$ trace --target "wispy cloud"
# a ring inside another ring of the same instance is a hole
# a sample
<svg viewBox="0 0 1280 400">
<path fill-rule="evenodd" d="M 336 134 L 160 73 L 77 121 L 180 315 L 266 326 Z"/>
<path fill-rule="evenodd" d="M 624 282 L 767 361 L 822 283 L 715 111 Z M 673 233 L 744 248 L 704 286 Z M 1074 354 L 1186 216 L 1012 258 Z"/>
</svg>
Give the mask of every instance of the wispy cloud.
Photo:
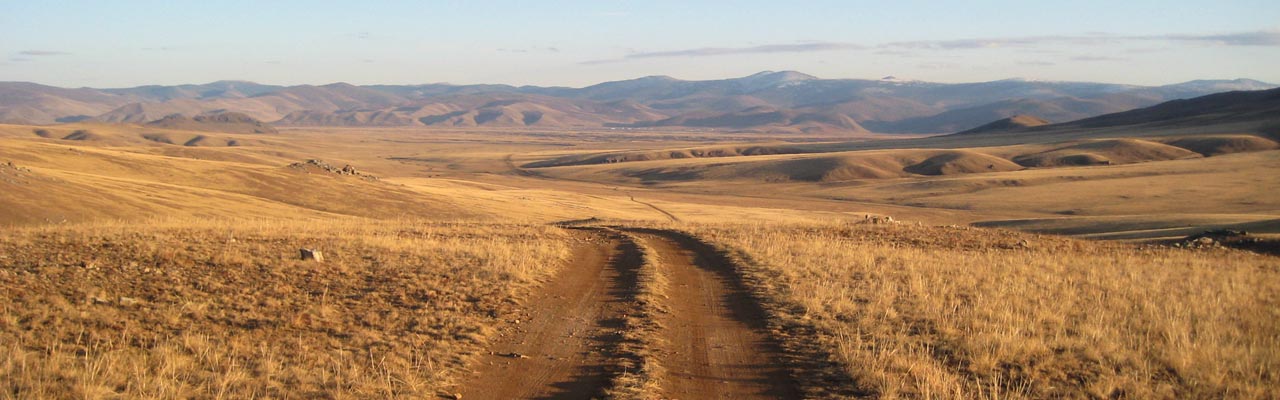
<svg viewBox="0 0 1280 400">
<path fill-rule="evenodd" d="M 1244 32 L 1228 34 L 1206 35 L 1165 35 L 1161 37 L 1155 37 L 1173 41 L 1200 42 L 1232 46 L 1280 46 L 1280 30 L 1264 31 Z"/>
<path fill-rule="evenodd" d="M 24 56 L 53 56 L 68 55 L 71 53 L 60 51 L 38 50 L 24 50 L 26 51 L 21 51 L 17 54 Z"/>
<path fill-rule="evenodd" d="M 529 53 L 534 52 L 557 53 L 561 51 L 558 47 L 550 46 L 543 47 L 541 46 L 532 46 L 534 47 L 522 48 L 499 48 L 495 50 L 499 52 L 512 53 Z"/>
<path fill-rule="evenodd" d="M 1119 61 L 1127 61 L 1127 58 L 1104 56 L 1093 56 L 1084 55 L 1080 56 L 1074 56 L 1069 59 L 1073 61 L 1092 62 Z"/>
<path fill-rule="evenodd" d="M 832 42 L 807 42 L 808 43 L 762 45 L 746 47 L 710 47 L 668 51 L 646 52 L 632 53 L 617 59 L 608 59 L 587 61 L 580 63 L 587 65 L 612 63 L 640 59 L 663 58 L 700 57 L 732 55 L 753 54 L 795 53 L 865 49 L 865 46 L 852 43 Z"/>
<path fill-rule="evenodd" d="M 951 70 L 961 68 L 962 66 L 961 64 L 949 62 L 930 62 L 924 63 L 917 64 L 917 68 L 931 70 Z"/>
<path fill-rule="evenodd" d="M 1060 52 L 1044 46 L 1062 45 L 1095 46 L 1142 42 L 1164 42 L 1218 46 L 1280 46 L 1280 29 L 1222 34 L 1173 34 L 1151 35 L 1123 35 L 1093 32 L 1079 35 L 1053 35 L 1016 37 L 905 41 L 883 43 L 873 46 L 844 42 L 806 42 L 787 44 L 771 44 L 742 47 L 712 47 L 659 51 L 633 52 L 618 58 L 583 61 L 580 65 L 597 65 L 656 58 L 690 58 L 748 54 L 793 53 L 875 49 L 878 55 L 906 57 L 919 56 L 917 52 L 933 50 L 969 50 L 1003 48 L 1013 48 L 1019 51 L 1051 54 Z M 1075 61 L 1112 61 L 1117 59 L 1078 59 Z"/>
<path fill-rule="evenodd" d="M 907 41 L 886 43 L 878 46 L 882 48 L 934 49 L 952 50 L 963 49 L 974 49 L 1016 47 L 1024 47 L 1053 42 L 1091 42 L 1095 40 L 1106 40 L 1095 37 L 1042 36 L 1033 37 L 999 38 L 988 38 L 941 40 Z"/>
<path fill-rule="evenodd" d="M 880 48 L 937 49 L 948 50 L 1019 47 L 1030 47 L 1051 44 L 1097 45 L 1127 42 L 1150 41 L 1161 41 L 1230 46 L 1280 46 L 1280 31 L 1253 31 L 1225 34 L 1175 34 L 1153 35 L 1120 35 L 1101 33 L 1094 33 L 1083 35 L 1059 35 L 997 38 L 981 38 L 892 42 L 879 45 Z"/>
</svg>

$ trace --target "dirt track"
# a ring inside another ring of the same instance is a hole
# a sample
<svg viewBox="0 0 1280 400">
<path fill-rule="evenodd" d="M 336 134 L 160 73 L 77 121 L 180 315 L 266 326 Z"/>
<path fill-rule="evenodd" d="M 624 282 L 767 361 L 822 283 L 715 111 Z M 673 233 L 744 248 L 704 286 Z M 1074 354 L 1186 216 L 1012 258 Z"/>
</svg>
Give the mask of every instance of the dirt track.
<svg viewBox="0 0 1280 400">
<path fill-rule="evenodd" d="M 628 192 L 628 196 L 631 201 L 644 205 L 664 215 L 673 222 L 680 222 L 680 219 L 675 215 L 651 203 L 638 200 L 632 195 Z"/>
<path fill-rule="evenodd" d="M 458 391 L 466 399 L 562 398 L 584 399 L 601 397 L 616 372 L 613 350 L 621 338 L 622 318 L 635 310 L 633 301 L 637 288 L 637 273 L 644 261 L 638 247 L 625 236 L 608 230 L 581 230 L 582 243 L 575 251 L 573 261 L 561 274 L 527 302 L 519 323 L 508 321 L 499 339 L 489 347 L 492 353 L 479 358 L 473 374 L 464 380 Z M 670 399 L 755 399 L 803 397 L 795 381 L 781 363 L 781 349 L 766 335 L 766 315 L 748 293 L 729 261 L 709 246 L 661 231 L 637 230 L 637 237 L 662 260 L 657 270 L 669 279 L 664 302 L 669 312 L 659 316 L 662 348 L 652 349 L 665 371 L 659 396 Z"/>
<path fill-rule="evenodd" d="M 489 347 L 492 353 L 479 358 L 473 375 L 464 380 L 458 391 L 466 399 L 537 399 L 548 398 L 585 399 L 599 397 L 611 378 L 609 365 L 610 349 L 619 339 L 618 331 L 622 325 L 620 318 L 625 314 L 636 283 L 635 271 L 641 261 L 634 245 L 602 231 L 583 231 L 578 237 L 584 240 L 574 251 L 573 260 L 558 277 L 525 303 L 528 307 L 522 311 L 518 322 L 510 321 L 503 327 L 502 337 Z"/>
<path fill-rule="evenodd" d="M 667 375 L 663 381 L 663 398 L 690 399 L 737 399 L 802 398 L 801 394 L 787 370 L 780 364 L 781 349 L 766 336 L 766 314 L 752 299 L 729 262 L 713 249 L 699 243 L 660 233 L 650 233 L 639 236 L 661 257 L 663 271 L 669 279 L 667 304 L 671 310 L 664 320 L 664 338 L 668 343 L 661 362 L 667 369 Z"/>
</svg>

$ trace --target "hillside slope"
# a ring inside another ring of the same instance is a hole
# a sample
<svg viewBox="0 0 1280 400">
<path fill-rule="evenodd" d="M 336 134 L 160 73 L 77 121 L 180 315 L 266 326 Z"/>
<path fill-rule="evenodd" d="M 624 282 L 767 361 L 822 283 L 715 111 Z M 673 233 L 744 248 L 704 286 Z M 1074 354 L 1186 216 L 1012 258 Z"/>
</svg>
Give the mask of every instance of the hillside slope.
<svg viewBox="0 0 1280 400">
<path fill-rule="evenodd" d="M 109 122 L 148 122 L 175 113 L 194 115 L 217 112 L 237 112 L 267 122 L 283 125 L 328 126 L 451 126 L 534 127 L 547 129 L 618 127 L 649 128 L 662 127 L 755 132 L 837 132 L 936 133 L 964 131 L 994 120 L 1021 114 L 1034 115 L 1056 123 L 1148 106 L 1167 101 L 1225 91 L 1270 89 L 1276 85 L 1251 80 L 1199 81 L 1154 87 L 1080 82 L 1047 82 L 1013 79 L 987 82 L 952 84 L 897 80 L 823 79 L 793 71 L 767 71 L 744 77 L 693 82 L 660 75 L 577 88 L 494 85 L 380 85 L 360 86 L 343 83 L 283 87 L 236 81 L 222 81 L 199 85 L 155 86 L 115 89 L 66 89 L 20 82 L 0 83 L 0 121 L 43 124 L 91 119 Z"/>
</svg>

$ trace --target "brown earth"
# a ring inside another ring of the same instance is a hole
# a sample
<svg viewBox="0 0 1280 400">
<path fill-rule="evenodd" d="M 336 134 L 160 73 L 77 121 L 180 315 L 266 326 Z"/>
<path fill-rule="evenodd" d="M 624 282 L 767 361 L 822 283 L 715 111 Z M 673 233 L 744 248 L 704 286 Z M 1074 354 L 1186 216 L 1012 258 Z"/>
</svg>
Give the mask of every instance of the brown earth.
<svg viewBox="0 0 1280 400">
<path fill-rule="evenodd" d="M 446 398 L 461 395 L 465 399 L 560 398 L 582 399 L 601 397 L 620 373 L 618 345 L 623 341 L 624 319 L 636 313 L 634 300 L 639 288 L 637 271 L 645 261 L 636 244 L 613 232 L 589 228 L 580 231 L 572 263 L 542 289 L 514 319 L 507 321 L 487 353 L 473 362 L 475 372 L 461 382 L 454 393 L 446 393 Z M 781 348 L 767 333 L 767 317 L 728 261 L 712 248 L 657 231 L 646 231 L 638 236 L 662 261 L 658 271 L 669 281 L 662 303 L 666 311 L 659 316 L 659 348 L 648 349 L 665 370 L 659 395 L 663 398 L 730 398 L 741 399 L 801 397 L 799 386 L 786 367 Z"/>
<path fill-rule="evenodd" d="M 581 230 L 577 235 L 579 242 L 571 263 L 538 294 L 528 300 L 527 305 L 516 318 L 507 322 L 498 339 L 489 347 L 490 353 L 474 361 L 475 371 L 457 390 L 465 399 L 562 398 L 583 399 L 600 397 L 614 374 L 613 353 L 636 287 L 636 271 L 641 261 L 634 245 L 615 235 L 596 230 Z"/>
<path fill-rule="evenodd" d="M 669 282 L 667 292 L 670 312 L 662 323 L 666 342 L 661 361 L 667 372 L 663 385 L 663 398 L 684 399 L 735 399 L 800 398 L 800 390 L 784 366 L 780 347 L 765 333 L 767 318 L 762 308 L 755 302 L 730 263 L 712 249 L 658 233 L 639 236 L 657 253 Z"/>
</svg>

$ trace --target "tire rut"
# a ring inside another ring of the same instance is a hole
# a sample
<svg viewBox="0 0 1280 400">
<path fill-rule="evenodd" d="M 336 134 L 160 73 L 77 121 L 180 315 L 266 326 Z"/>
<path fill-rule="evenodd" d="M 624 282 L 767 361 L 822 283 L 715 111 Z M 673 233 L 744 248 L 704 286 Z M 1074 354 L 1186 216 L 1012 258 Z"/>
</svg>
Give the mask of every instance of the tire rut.
<svg viewBox="0 0 1280 400">
<path fill-rule="evenodd" d="M 661 358 L 659 362 L 666 370 L 662 390 L 663 398 L 684 399 L 744 399 L 803 398 L 799 385 L 782 362 L 782 348 L 767 335 L 767 314 L 753 298 L 730 261 L 710 246 L 660 230 L 630 229 L 657 253 L 663 264 L 661 270 L 668 278 L 666 305 L 671 309 L 662 322 L 662 335 L 666 345 L 659 352 Z"/>
<path fill-rule="evenodd" d="M 491 344 L 489 353 L 474 360 L 474 372 L 458 386 L 457 392 L 465 399 L 587 399 L 600 397 L 617 372 L 615 350 L 621 338 L 620 331 L 624 325 L 623 317 L 633 308 L 632 300 L 637 286 L 637 271 L 643 260 L 634 243 L 614 233 L 600 229 L 577 229 L 577 236 L 586 241 L 575 249 L 572 261 L 559 275 L 530 298 L 515 320 L 507 322 L 500 330 L 500 337 Z"/>
<path fill-rule="evenodd" d="M 673 222 L 681 222 L 681 220 L 675 215 L 668 211 L 648 202 L 638 200 L 632 194 L 628 193 L 628 196 L 631 201 L 637 203 L 644 205 L 664 215 Z"/>
</svg>

